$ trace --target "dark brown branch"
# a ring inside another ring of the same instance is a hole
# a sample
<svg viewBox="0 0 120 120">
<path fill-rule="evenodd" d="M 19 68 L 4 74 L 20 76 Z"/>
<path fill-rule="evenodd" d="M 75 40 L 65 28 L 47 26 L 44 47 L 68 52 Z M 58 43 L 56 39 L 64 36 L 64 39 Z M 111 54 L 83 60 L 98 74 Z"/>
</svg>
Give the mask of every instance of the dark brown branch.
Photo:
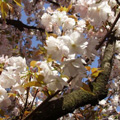
<svg viewBox="0 0 120 120">
<path fill-rule="evenodd" d="M 52 0 L 46 0 L 46 1 L 55 5 L 56 6 L 61 7 L 59 6 L 61 5 L 56 2 Z M 40 0 L 36 0 L 33 6 L 34 7 L 39 1 Z"/>
<path fill-rule="evenodd" d="M 37 110 L 38 112 L 38 108 L 41 109 L 42 109 L 42 107 L 46 105 L 52 98 L 59 94 L 59 92 L 63 90 L 64 88 L 64 86 L 62 90 L 58 90 L 53 94 L 51 96 L 47 96 L 49 97 L 41 103 L 43 104 L 41 104 L 30 114 L 29 115 L 29 116 L 26 117 L 32 116 L 30 115 L 32 114 L 34 114 Z M 69 83 L 73 80 L 73 77 L 69 77 L 71 78 L 66 82 Z M 26 119 L 26 118 L 25 117 L 25 119 Z"/>
<path fill-rule="evenodd" d="M 6 23 L 7 25 L 11 25 L 17 28 L 21 31 L 24 31 L 25 27 L 27 29 L 31 29 L 38 30 L 44 32 L 45 32 L 45 29 L 41 28 L 38 28 L 34 26 L 29 26 L 25 24 L 18 20 L 14 20 L 6 19 Z M 0 23 L 3 23 L 3 21 L 4 20 L 0 19 Z"/>
<path fill-rule="evenodd" d="M 33 100 L 31 104 L 30 110 L 32 110 L 33 104 L 37 95 L 37 93 L 40 91 L 37 89 L 34 96 Z"/>
<path fill-rule="evenodd" d="M 59 5 L 58 3 L 53 1 L 54 0 L 47 0 L 48 2 L 53 4 L 59 7 L 60 7 L 60 3 Z"/>
<path fill-rule="evenodd" d="M 27 88 L 26 99 L 24 106 L 24 110 L 23 108 L 22 112 L 20 116 L 21 118 L 20 119 L 22 120 L 24 113 L 27 107 L 28 102 L 29 92 L 30 88 Z"/>
<path fill-rule="evenodd" d="M 116 0 L 117 4 L 120 5 L 120 1 L 118 0 Z"/>
<path fill-rule="evenodd" d="M 25 120 L 48 120 L 50 119 L 55 120 L 60 117 L 70 112 L 72 112 L 77 108 L 88 104 L 95 105 L 99 102 L 98 101 L 106 97 L 107 95 L 108 89 L 107 87 L 108 81 L 110 74 L 112 66 L 112 62 L 114 53 L 114 42 L 116 38 L 113 35 L 109 37 L 112 38 L 109 41 L 105 50 L 104 57 L 102 63 L 102 68 L 104 71 L 98 77 L 92 84 L 93 92 L 89 93 L 90 92 L 80 89 L 81 90 L 76 90 L 71 93 L 68 94 L 63 97 L 56 100 L 50 101 L 49 101 L 41 107 L 38 107 L 36 111 L 32 113 L 27 117 L 26 116 Z"/>
<path fill-rule="evenodd" d="M 39 1 L 40 0 L 36 0 L 33 6 L 34 8 L 35 6 Z"/>
</svg>

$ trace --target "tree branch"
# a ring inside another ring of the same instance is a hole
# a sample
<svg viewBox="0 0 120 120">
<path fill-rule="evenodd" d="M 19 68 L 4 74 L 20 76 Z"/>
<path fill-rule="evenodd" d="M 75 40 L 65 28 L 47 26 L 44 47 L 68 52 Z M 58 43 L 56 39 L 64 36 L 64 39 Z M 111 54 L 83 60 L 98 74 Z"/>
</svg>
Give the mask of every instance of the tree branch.
<svg viewBox="0 0 120 120">
<path fill-rule="evenodd" d="M 118 0 L 116 0 L 117 4 L 120 5 L 120 1 Z"/>
<path fill-rule="evenodd" d="M 114 44 L 116 39 L 113 34 L 112 36 L 111 34 L 110 39 L 106 47 L 103 60 L 101 66 L 101 67 L 104 71 L 98 77 L 91 85 L 92 87 L 92 91 L 94 91 L 90 93 L 90 92 L 83 90 L 82 89 L 73 91 L 73 92 L 66 95 L 61 98 L 51 101 L 49 101 L 44 105 L 42 107 L 38 107 L 37 110 L 38 111 L 33 112 L 34 114 L 31 113 L 31 114 L 24 119 L 25 120 L 48 120 L 50 119 L 55 120 L 60 117 L 68 113 L 73 112 L 76 108 L 81 107 L 88 104 L 95 105 L 99 102 L 98 101 L 106 97 L 107 95 L 108 90 L 106 86 L 107 86 L 112 66 L 112 62 L 114 53 Z"/>
<path fill-rule="evenodd" d="M 24 31 L 24 28 L 38 30 L 44 32 L 45 32 L 45 29 L 41 28 L 38 28 L 34 26 L 29 26 L 25 24 L 18 20 L 14 20 L 6 19 L 6 23 L 7 25 L 11 25 L 17 28 L 21 31 Z M 0 23 L 3 23 L 3 19 L 0 19 Z"/>
<path fill-rule="evenodd" d="M 56 6 L 60 7 L 60 4 L 55 1 L 57 0 L 46 0 L 46 1 L 55 5 Z M 39 1 L 40 0 L 36 0 L 34 5 L 32 6 L 35 6 Z"/>
<path fill-rule="evenodd" d="M 59 7 L 60 7 L 60 4 L 55 1 L 51 0 L 47 0 L 48 2 L 53 4 Z"/>
</svg>

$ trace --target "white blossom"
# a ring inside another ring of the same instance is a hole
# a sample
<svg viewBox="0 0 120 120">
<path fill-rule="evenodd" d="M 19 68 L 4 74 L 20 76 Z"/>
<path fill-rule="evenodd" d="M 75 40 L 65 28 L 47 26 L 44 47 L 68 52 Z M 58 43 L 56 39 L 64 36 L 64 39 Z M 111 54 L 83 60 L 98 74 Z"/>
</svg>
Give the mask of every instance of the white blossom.
<svg viewBox="0 0 120 120">
<path fill-rule="evenodd" d="M 46 26 L 47 31 L 51 31 L 52 30 L 52 26 L 51 19 L 52 19 L 51 15 L 47 14 L 49 13 L 44 13 L 41 18 L 41 22 L 44 26 L 45 28 Z"/>
<path fill-rule="evenodd" d="M 50 81 L 47 85 L 48 89 L 52 90 L 56 90 L 59 89 L 60 90 L 66 85 L 68 84 L 58 76 L 51 76 L 50 79 Z"/>
<path fill-rule="evenodd" d="M 2 71 L 2 74 L 0 76 L 0 85 L 5 88 L 10 88 L 11 86 L 15 84 L 18 79 L 17 80 L 17 76 L 14 71 L 11 70 L 7 71 L 6 70 Z"/>
<path fill-rule="evenodd" d="M 71 18 L 67 18 L 67 20 L 66 18 L 62 26 L 62 27 L 64 31 L 70 29 L 72 29 L 73 28 L 75 24 L 75 20 Z"/>
<path fill-rule="evenodd" d="M 61 60 L 63 56 L 67 56 L 69 52 L 69 48 L 65 45 L 63 40 L 65 39 L 63 38 L 67 39 L 64 37 L 58 37 L 57 39 L 51 36 L 51 37 L 48 38 L 46 42 L 47 46 L 46 45 L 47 53 L 52 56 L 53 59 L 57 60 Z M 56 51 L 56 54 L 53 53 Z M 68 39 L 70 39 L 69 36 Z"/>
<path fill-rule="evenodd" d="M 9 61 L 10 66 L 16 67 L 14 68 L 19 72 L 23 72 L 26 68 L 27 67 L 25 58 L 23 58 L 20 56 L 18 57 L 13 57 L 9 58 L 8 63 Z"/>
<path fill-rule="evenodd" d="M 59 12 L 61 11 L 55 11 L 52 16 L 52 24 L 56 25 L 57 24 L 59 26 L 61 26 L 68 17 L 69 16 L 67 16 L 65 11 Z"/>
<path fill-rule="evenodd" d="M 11 103 L 9 99 L 8 100 L 8 95 L 6 90 L 0 85 L 0 108 L 3 107 L 1 108 L 8 107 Z"/>
<path fill-rule="evenodd" d="M 108 1 L 104 0 L 106 1 L 103 1 L 97 4 L 91 5 L 88 9 L 88 15 L 90 20 L 92 24 L 98 26 L 102 26 L 103 22 L 105 22 L 108 18 L 109 14 L 113 13 L 112 12 L 111 8 L 108 4 Z"/>
<path fill-rule="evenodd" d="M 106 104 L 106 100 L 104 99 L 100 101 L 99 102 L 100 105 L 105 105 Z"/>
</svg>

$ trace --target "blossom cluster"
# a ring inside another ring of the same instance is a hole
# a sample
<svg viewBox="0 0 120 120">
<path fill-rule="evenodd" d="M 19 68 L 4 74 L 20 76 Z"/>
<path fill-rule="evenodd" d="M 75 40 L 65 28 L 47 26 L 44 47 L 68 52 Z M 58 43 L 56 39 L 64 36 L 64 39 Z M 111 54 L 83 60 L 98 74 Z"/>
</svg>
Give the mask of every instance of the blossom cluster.
<svg viewBox="0 0 120 120">
<path fill-rule="evenodd" d="M 25 72 L 27 66 L 26 64 L 26 60 L 19 56 L 20 57 L 13 57 L 9 58 L 6 56 L 7 57 L 2 56 L 0 59 L 0 66 L 1 70 L 0 79 L 0 94 L 1 92 L 0 97 L 0 108 L 6 109 L 10 104 L 11 106 L 11 101 L 10 99 L 9 92 L 11 93 L 12 90 L 12 93 L 15 93 L 15 91 L 18 91 L 22 93 L 24 90 L 21 90 L 24 88 L 20 87 L 24 81 L 23 79 L 22 81 L 20 77 L 23 72 Z"/>
<path fill-rule="evenodd" d="M 85 66 L 92 63 L 96 56 L 100 56 L 101 50 L 97 51 L 96 46 L 102 41 L 104 37 L 110 29 L 111 26 L 114 22 L 120 8 L 117 4 L 116 0 L 72 0 L 68 3 L 63 1 L 58 0 L 59 7 L 50 4 L 48 8 L 45 8 L 46 0 L 40 1 L 37 4 L 35 0 L 22 0 L 23 8 L 13 5 L 16 14 L 10 14 L 9 18 L 16 19 L 16 18 L 21 19 L 22 14 L 21 9 L 24 9 L 24 11 L 27 16 L 27 22 L 30 26 L 33 22 L 36 27 L 32 26 L 29 28 L 35 28 L 32 30 L 26 29 L 19 31 L 22 29 L 17 30 L 9 25 L 5 22 L 1 25 L 0 40 L 0 55 L 4 54 L 3 56 L 0 57 L 0 108 L 5 109 L 12 105 L 12 103 L 15 99 L 16 103 L 11 114 L 15 114 L 18 115 L 20 111 L 19 110 L 24 107 L 27 92 L 27 88 L 30 88 L 29 97 L 28 102 L 32 103 L 33 98 L 37 96 L 36 103 L 33 100 L 34 105 L 40 103 L 48 94 L 56 91 L 57 90 L 62 90 L 66 85 L 68 88 L 77 89 L 82 86 L 83 78 L 88 78 Z M 107 114 L 114 110 L 115 110 L 117 114 L 117 107 L 119 104 L 119 79 L 120 68 L 118 65 L 120 62 L 120 44 L 119 39 L 116 43 L 116 47 L 115 51 L 116 53 L 113 68 L 110 79 L 112 79 L 109 84 L 110 91 L 114 92 L 111 100 L 103 100 L 98 103 L 102 106 L 107 106 L 107 109 L 103 109 L 102 111 Z M 119 37 L 120 31 L 120 20 L 118 20 L 114 28 L 116 38 Z M 41 43 L 35 47 L 32 46 L 34 42 L 33 40 L 34 38 Z M 38 94 L 35 96 L 35 93 L 38 89 Z M 69 83 L 70 78 L 74 79 Z M 12 4 L 12 0 L 8 1 Z M 10 57 L 4 56 L 7 55 Z M 17 113 L 14 111 L 17 110 Z M 103 44 L 103 48 L 105 47 Z M 19 101 L 17 104 L 17 100 Z"/>
</svg>

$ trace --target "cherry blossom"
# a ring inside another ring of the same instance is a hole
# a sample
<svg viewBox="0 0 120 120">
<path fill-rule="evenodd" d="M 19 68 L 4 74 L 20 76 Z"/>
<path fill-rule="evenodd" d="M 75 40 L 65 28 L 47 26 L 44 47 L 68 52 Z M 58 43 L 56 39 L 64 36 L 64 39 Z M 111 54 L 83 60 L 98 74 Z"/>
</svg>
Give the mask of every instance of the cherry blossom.
<svg viewBox="0 0 120 120">
<path fill-rule="evenodd" d="M 112 70 L 109 77 L 108 82 L 105 89 L 108 89 L 108 96 L 104 99 L 97 97 L 97 102 L 95 108 L 93 103 L 90 105 L 86 105 L 86 100 L 82 107 L 85 103 L 85 106 L 73 112 L 73 114 L 69 114 L 62 119 L 82 119 L 91 115 L 93 117 L 99 119 L 105 119 L 112 120 L 117 118 L 119 114 L 118 110 L 120 94 L 120 66 L 119 68 L 120 60 L 120 27 L 119 12 L 120 8 L 119 5 L 119 1 L 115 0 L 68 0 L 64 1 L 58 0 L 18 0 L 0 1 L 0 2 L 1 9 L 2 6 L 3 1 L 6 8 L 0 10 L 0 109 L 6 113 L 2 116 L 6 119 L 6 115 L 10 117 L 17 116 L 22 117 L 18 119 L 23 119 L 30 112 L 31 112 L 40 105 L 44 104 L 44 100 L 48 102 L 63 98 L 67 95 L 73 91 L 80 89 L 89 94 L 95 96 L 94 85 L 97 81 L 99 74 L 94 77 L 91 75 L 101 70 L 102 72 L 106 71 L 101 69 L 102 63 L 105 55 L 106 49 L 108 45 L 112 35 L 114 34 L 115 49 L 114 50 L 113 59 L 111 62 L 112 66 Z M 92 68 L 90 67 L 96 56 L 99 57 L 98 68 Z M 73 105 L 73 109 L 78 108 Z M 89 112 L 92 112 L 95 111 L 93 115 Z M 98 69 L 95 72 L 94 69 Z M 53 97 L 49 99 L 53 94 Z M 67 102 L 63 100 L 63 103 Z M 22 20 L 25 19 L 26 21 Z"/>
</svg>

